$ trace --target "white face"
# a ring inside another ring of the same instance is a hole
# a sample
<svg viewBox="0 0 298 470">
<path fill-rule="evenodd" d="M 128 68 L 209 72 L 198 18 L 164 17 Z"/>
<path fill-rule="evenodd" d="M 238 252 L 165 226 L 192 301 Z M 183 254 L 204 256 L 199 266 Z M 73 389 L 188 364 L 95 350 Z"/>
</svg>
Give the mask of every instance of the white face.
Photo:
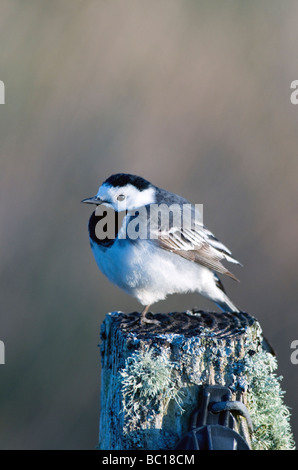
<svg viewBox="0 0 298 470">
<path fill-rule="evenodd" d="M 104 201 L 103 204 L 114 209 L 114 210 L 118 212 L 128 210 L 128 211 L 136 209 L 144 205 L 154 203 L 155 201 L 155 191 L 154 187 L 151 187 L 142 191 L 138 190 L 135 186 L 129 184 L 125 186 L 121 187 L 112 187 L 109 185 L 103 184 L 98 191 L 97 196 Z"/>
</svg>

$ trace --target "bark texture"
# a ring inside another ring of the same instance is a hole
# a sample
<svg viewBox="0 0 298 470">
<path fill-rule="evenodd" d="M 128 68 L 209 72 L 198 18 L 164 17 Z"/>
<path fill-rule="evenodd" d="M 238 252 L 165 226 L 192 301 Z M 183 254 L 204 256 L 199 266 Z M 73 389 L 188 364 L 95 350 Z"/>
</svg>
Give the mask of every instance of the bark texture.
<svg viewBox="0 0 298 470">
<path fill-rule="evenodd" d="M 250 411 L 255 427 L 254 435 L 249 435 L 244 418 L 239 419 L 239 431 L 254 448 L 293 448 L 294 445 L 289 424 L 289 412 L 282 399 L 283 393 L 274 372 L 277 365 L 274 357 L 262 335 L 262 330 L 256 319 L 244 312 L 234 313 L 218 313 L 193 310 L 181 313 L 157 314 L 153 316 L 160 321 L 159 325 L 154 324 L 140 325 L 139 313 L 126 314 L 119 312 L 108 313 L 101 328 L 101 348 L 102 364 L 100 430 L 99 449 L 110 450 L 152 450 L 173 449 L 188 429 L 190 415 L 198 405 L 198 398 L 200 387 L 205 384 L 215 384 L 228 386 L 233 394 L 233 399 L 242 401 Z M 263 405 L 262 396 L 268 393 L 263 381 L 268 381 L 268 389 L 273 393 L 271 402 Z M 276 417 L 270 410 L 274 401 L 276 409 Z M 277 436 L 282 433 L 283 439 Z"/>
</svg>

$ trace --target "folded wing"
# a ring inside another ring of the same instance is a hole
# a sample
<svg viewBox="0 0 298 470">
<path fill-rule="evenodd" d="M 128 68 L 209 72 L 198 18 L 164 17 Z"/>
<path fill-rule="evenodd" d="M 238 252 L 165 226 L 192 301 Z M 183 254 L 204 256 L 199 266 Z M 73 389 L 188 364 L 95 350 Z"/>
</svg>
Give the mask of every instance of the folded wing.
<svg viewBox="0 0 298 470">
<path fill-rule="evenodd" d="M 200 217 L 194 218 L 194 206 L 192 206 L 192 220 L 188 227 L 176 227 L 172 225 L 168 230 L 159 229 L 156 241 L 161 248 L 176 254 L 190 261 L 200 264 L 221 274 L 225 274 L 233 279 L 238 281 L 235 275 L 230 272 L 220 261 L 228 261 L 240 265 L 238 261 L 232 257 L 231 251 L 214 236 L 200 221 Z"/>
</svg>

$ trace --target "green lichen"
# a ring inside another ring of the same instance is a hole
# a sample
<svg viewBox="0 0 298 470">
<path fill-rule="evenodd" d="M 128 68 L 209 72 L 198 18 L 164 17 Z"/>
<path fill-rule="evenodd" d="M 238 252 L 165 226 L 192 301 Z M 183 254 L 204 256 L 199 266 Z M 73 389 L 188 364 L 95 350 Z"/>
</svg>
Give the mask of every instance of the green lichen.
<svg viewBox="0 0 298 470">
<path fill-rule="evenodd" d="M 149 421 L 157 415 L 163 408 L 167 406 L 170 400 L 175 400 L 182 412 L 181 402 L 182 402 L 178 375 L 173 372 L 178 366 L 169 360 L 167 356 L 163 353 L 154 355 L 153 350 L 148 349 L 133 354 L 126 360 L 125 367 L 120 371 L 121 381 L 121 387 L 123 399 L 123 411 L 126 417 L 132 423 L 135 419 L 139 419 Z M 146 415 L 142 416 L 145 411 Z"/>
<path fill-rule="evenodd" d="M 194 409 L 197 401 L 197 386 L 206 383 L 220 383 L 227 384 L 235 394 L 243 396 L 253 422 L 254 432 L 250 435 L 253 450 L 294 450 L 295 446 L 290 424 L 290 410 L 284 403 L 284 393 L 281 387 L 281 377 L 276 376 L 277 360 L 272 354 L 262 349 L 262 330 L 257 322 L 247 329 L 244 342 L 238 344 L 236 340 L 224 341 L 222 348 L 219 339 L 216 343 L 208 336 L 186 339 L 180 335 L 166 336 L 173 348 L 146 347 L 128 357 L 119 375 L 122 398 L 123 433 L 135 439 L 133 432 L 137 429 L 136 436 L 141 440 L 139 446 L 143 446 L 142 433 L 151 428 L 162 430 L 166 419 L 172 419 L 179 422 L 179 432 L 173 433 L 173 441 L 181 433 L 186 417 L 188 421 L 189 409 Z M 178 427 L 174 424 L 167 428 L 167 434 Z M 168 357 L 175 350 L 175 363 Z M 156 442 L 162 442 L 163 435 L 158 434 Z M 144 438 L 147 442 L 149 436 L 148 432 Z"/>
<path fill-rule="evenodd" d="M 260 351 L 251 356 L 247 355 L 244 359 L 244 372 L 247 378 L 247 383 L 249 384 L 247 396 L 248 401 L 247 405 L 254 425 L 254 432 L 251 437 L 252 443 L 253 450 L 295 450 L 295 445 L 290 425 L 290 413 L 289 409 L 283 402 L 284 393 L 281 388 L 280 382 L 283 377 L 278 377 L 275 373 L 277 366 L 276 358 L 269 353 L 264 351 Z"/>
</svg>

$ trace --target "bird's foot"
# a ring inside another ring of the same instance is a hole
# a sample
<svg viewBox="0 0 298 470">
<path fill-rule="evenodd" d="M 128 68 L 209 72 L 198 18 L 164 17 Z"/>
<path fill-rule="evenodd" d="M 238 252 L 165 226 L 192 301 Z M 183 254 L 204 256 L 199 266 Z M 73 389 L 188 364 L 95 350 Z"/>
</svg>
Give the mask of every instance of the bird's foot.
<svg viewBox="0 0 298 470">
<path fill-rule="evenodd" d="M 160 321 L 156 319 L 152 319 L 147 317 L 147 314 L 150 307 L 150 305 L 147 305 L 142 312 L 140 317 L 140 321 L 141 325 L 149 324 L 153 324 L 160 325 Z"/>
<path fill-rule="evenodd" d="M 142 311 L 142 313 L 140 319 L 140 321 L 141 325 L 150 324 L 154 324 L 159 325 L 162 323 L 159 320 L 155 319 L 151 318 L 153 319 L 147 317 L 147 313 L 146 311 L 144 315 Z"/>
</svg>

